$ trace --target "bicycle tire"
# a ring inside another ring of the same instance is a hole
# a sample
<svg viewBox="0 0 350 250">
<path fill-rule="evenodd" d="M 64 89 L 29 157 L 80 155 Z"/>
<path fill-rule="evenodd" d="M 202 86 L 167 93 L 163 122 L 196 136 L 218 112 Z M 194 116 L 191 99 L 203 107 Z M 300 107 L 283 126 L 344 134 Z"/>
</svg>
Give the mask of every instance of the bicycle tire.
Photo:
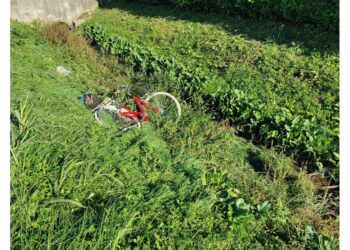
<svg viewBox="0 0 350 250">
<path fill-rule="evenodd" d="M 94 111 L 94 114 L 95 118 L 99 124 L 104 126 L 109 127 L 115 118 L 115 115 L 117 108 L 111 105 L 105 105 L 101 106 Z"/>
<path fill-rule="evenodd" d="M 100 125 L 110 128 L 112 126 L 117 126 L 117 124 L 122 131 L 126 131 L 130 128 L 136 125 L 136 127 L 141 128 L 141 126 L 140 122 L 129 118 L 123 118 L 119 116 L 118 116 L 117 112 L 118 108 L 112 105 L 103 105 L 94 111 L 95 118 Z"/>
<path fill-rule="evenodd" d="M 174 124 L 178 122 L 181 116 L 181 108 L 180 104 L 176 98 L 172 95 L 166 92 L 156 92 L 151 95 L 144 100 L 152 106 L 160 110 L 161 116 L 167 120 L 173 120 Z M 166 98 L 166 100 L 165 105 L 161 106 L 160 102 L 155 101 L 159 98 Z M 175 104 L 173 108 L 171 104 L 171 103 Z M 169 110 L 171 109 L 177 109 L 175 110 Z M 167 111 L 164 110 L 166 109 Z M 151 112 L 154 113 L 156 112 Z"/>
</svg>

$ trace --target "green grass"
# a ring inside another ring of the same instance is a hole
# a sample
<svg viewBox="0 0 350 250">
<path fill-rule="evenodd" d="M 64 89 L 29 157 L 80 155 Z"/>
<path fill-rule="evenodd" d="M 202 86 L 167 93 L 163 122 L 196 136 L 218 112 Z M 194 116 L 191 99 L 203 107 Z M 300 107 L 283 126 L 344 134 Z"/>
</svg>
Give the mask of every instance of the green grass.
<svg viewBox="0 0 350 250">
<path fill-rule="evenodd" d="M 213 121 L 210 115 L 193 109 L 182 101 L 184 115 L 178 125 L 170 124 L 161 129 L 154 128 L 152 123 L 144 125 L 143 129 L 121 134 L 115 129 L 105 129 L 97 124 L 92 114 L 78 100 L 79 95 L 86 90 L 107 94 L 113 87 L 141 79 L 159 89 L 162 85 L 162 76 L 147 77 L 143 75 L 137 75 L 126 65 L 121 65 L 111 57 L 100 55 L 86 44 L 83 39 L 67 31 L 68 40 L 62 44 L 53 44 L 42 38 L 41 31 L 47 29 L 46 34 L 54 33 L 53 29 L 36 26 L 32 27 L 13 22 L 11 26 L 11 244 L 13 249 L 146 249 L 150 248 L 193 249 L 263 249 L 270 248 L 285 249 L 326 247 L 329 243 L 332 249 L 337 247 L 337 240 L 332 238 L 332 227 L 339 222 L 329 217 L 329 195 L 320 196 L 308 175 L 294 171 L 292 160 L 270 150 L 256 147 L 249 142 L 236 136 L 233 128 Z M 73 72 L 67 77 L 60 76 L 55 70 L 60 64 Z M 270 204 L 259 212 L 266 200 Z"/>
<path fill-rule="evenodd" d="M 153 6 L 128 3 L 124 1 L 119 1 L 106 8 L 102 8 L 94 12 L 88 23 L 101 23 L 110 34 L 117 34 L 145 47 L 153 49 L 160 54 L 175 58 L 187 65 L 203 68 L 209 74 L 215 74 L 223 77 L 236 88 L 256 94 L 269 105 L 275 104 L 289 107 L 319 111 L 337 103 L 339 87 L 339 73 L 338 39 L 335 34 L 319 31 L 306 26 L 293 26 L 289 24 L 266 22 L 257 22 L 237 17 L 224 17 L 212 14 L 206 15 L 185 11 L 175 10 L 167 6 Z"/>
<path fill-rule="evenodd" d="M 270 0 L 257 1 L 243 0 L 236 1 L 234 0 L 220 0 L 202 1 L 198 2 L 197 0 L 136 0 L 136 2 L 140 2 L 147 3 L 151 5 L 162 4 L 166 4 L 174 6 L 175 8 L 188 9 L 195 11 L 200 11 L 220 13 L 221 15 L 234 16 L 238 14 L 253 19 L 261 21 L 265 19 L 274 20 L 283 20 L 295 23 L 307 23 L 312 24 L 322 29 L 327 29 L 335 32 L 339 30 L 339 1 L 318 0 L 317 2 L 307 2 L 299 0 L 296 0 L 292 2 L 285 2 Z"/>
<path fill-rule="evenodd" d="M 172 58 L 192 69 L 197 69 L 208 77 L 216 77 L 217 82 L 212 82 L 208 89 L 214 93 L 226 87 L 234 91 L 238 89 L 248 98 L 255 109 L 237 107 L 239 115 L 230 115 L 220 110 L 217 115 L 229 119 L 237 125 L 241 134 L 252 139 L 257 143 L 276 146 L 296 159 L 300 165 L 307 165 L 310 171 L 317 169 L 322 172 L 326 171 L 329 178 L 337 182 L 339 170 L 337 152 L 339 151 L 338 132 L 339 69 L 338 38 L 336 34 L 318 30 L 310 26 L 299 26 L 288 23 L 258 22 L 238 17 L 223 17 L 215 14 L 205 15 L 188 11 L 177 10 L 167 6 L 153 6 L 142 4 L 129 3 L 125 1 L 114 1 L 112 4 L 98 10 L 88 19 L 87 24 L 98 23 L 107 28 L 107 32 L 118 36 L 167 58 Z M 215 110 L 217 105 L 224 106 L 226 101 L 216 100 L 213 105 Z M 255 113 L 260 113 L 259 118 L 255 117 Z M 291 120 L 285 124 L 281 120 Z M 298 117 L 296 123 L 295 127 L 294 117 Z M 294 125 L 293 132 L 288 131 Z M 223 80 L 227 86 L 222 86 Z"/>
</svg>

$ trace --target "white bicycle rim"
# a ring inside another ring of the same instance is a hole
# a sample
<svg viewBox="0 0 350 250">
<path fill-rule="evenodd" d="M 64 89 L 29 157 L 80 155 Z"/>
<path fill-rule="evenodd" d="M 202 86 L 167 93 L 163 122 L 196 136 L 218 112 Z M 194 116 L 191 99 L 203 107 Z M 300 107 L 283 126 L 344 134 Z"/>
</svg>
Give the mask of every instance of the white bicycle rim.
<svg viewBox="0 0 350 250">
<path fill-rule="evenodd" d="M 166 96 L 172 99 L 174 102 L 176 106 L 177 112 L 177 118 L 175 122 L 176 123 L 178 122 L 181 116 L 181 108 L 180 104 L 176 98 L 172 95 L 166 92 L 156 92 L 146 98 L 145 101 L 148 102 L 153 98 L 156 96 L 160 96 L 161 95 Z"/>
<path fill-rule="evenodd" d="M 99 108 L 94 111 L 94 114 L 95 118 L 100 125 L 105 126 L 106 126 L 105 121 L 104 123 L 102 119 L 100 119 L 99 114 L 100 110 L 104 110 L 115 113 L 117 112 L 117 108 L 113 105 L 103 105 L 99 107 Z M 141 128 L 141 124 L 140 121 L 136 120 L 133 122 L 135 122 L 134 124 L 130 124 L 126 126 L 122 126 L 122 131 L 126 131 L 130 129 L 135 126 L 140 129 Z"/>
<path fill-rule="evenodd" d="M 97 109 L 94 111 L 95 118 L 99 124 L 104 125 L 103 121 L 102 121 L 98 115 L 99 114 L 99 110 L 104 109 L 108 111 L 116 112 L 117 110 L 117 108 L 115 106 L 111 105 L 104 105 L 102 106 L 101 106 Z"/>
</svg>

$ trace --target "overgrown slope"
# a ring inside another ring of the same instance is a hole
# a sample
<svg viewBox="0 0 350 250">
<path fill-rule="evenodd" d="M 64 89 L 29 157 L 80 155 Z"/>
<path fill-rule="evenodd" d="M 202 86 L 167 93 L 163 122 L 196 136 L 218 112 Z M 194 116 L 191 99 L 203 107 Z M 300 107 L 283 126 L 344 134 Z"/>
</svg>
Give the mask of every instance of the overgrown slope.
<svg viewBox="0 0 350 250">
<path fill-rule="evenodd" d="M 339 82 L 337 44 L 335 35 L 320 32 L 311 28 L 289 26 L 284 30 L 282 25 L 280 29 L 271 28 L 266 22 L 260 26 L 268 28 L 260 33 L 254 34 L 256 23 L 250 23 L 246 20 L 241 21 L 237 18 L 223 18 L 216 16 L 207 16 L 190 12 L 182 12 L 165 7 L 131 4 L 124 1 L 118 1 L 96 12 L 89 21 L 90 25 L 85 26 L 84 32 L 101 51 L 117 56 L 121 60 L 134 66 L 135 70 L 152 74 L 157 71 L 168 72 L 170 86 L 181 86 L 184 90 L 184 98 L 192 98 L 192 103 L 200 107 L 205 106 L 220 119 L 228 119 L 239 128 L 240 133 L 250 138 L 256 143 L 272 146 L 293 157 L 301 165 L 311 171 L 325 172 L 330 180 L 337 182 L 339 174 L 339 122 L 338 99 Z M 243 33 L 259 38 L 259 40 L 244 38 Z M 310 39 L 303 37 L 295 30 L 303 30 L 302 34 L 307 33 Z"/>
<path fill-rule="evenodd" d="M 32 27 L 12 22 L 11 27 L 11 244 L 13 249 L 39 249 L 46 248 L 61 249 L 146 248 L 215 249 L 257 249 L 276 248 L 280 249 L 329 247 L 337 248 L 337 241 L 327 236 L 332 234 L 332 226 L 338 223 L 328 216 L 327 194 L 321 200 L 307 174 L 295 172 L 291 160 L 269 150 L 261 149 L 234 135 L 234 129 L 212 121 L 209 115 L 195 111 L 183 102 L 184 116 L 178 126 L 170 125 L 162 129 L 157 129 L 146 123 L 143 128 L 119 135 L 116 129 L 107 130 L 97 125 L 90 111 L 80 104 L 78 97 L 84 90 L 105 93 L 120 83 L 124 84 L 136 79 L 148 82 L 156 88 L 162 86 L 162 75 L 148 77 L 137 75 L 125 65 L 120 65 L 112 58 L 98 54 L 88 46 L 84 40 L 67 30 L 50 27 Z M 56 68 L 59 64 L 73 71 L 67 78 L 57 74 Z M 42 38 L 41 33 L 55 45 Z"/>
<path fill-rule="evenodd" d="M 139 2 L 145 2 L 149 4 L 171 4 L 176 7 L 195 10 L 204 10 L 208 12 L 217 12 L 231 16 L 237 14 L 260 20 L 264 19 L 277 20 L 285 20 L 302 23 L 311 23 L 324 29 L 328 29 L 334 31 L 339 31 L 339 0 L 313 0 L 315 1 L 305 0 L 284 1 L 274 0 L 205 0 L 136 0 Z"/>
<path fill-rule="evenodd" d="M 339 174 L 339 109 L 339 61 L 337 35 L 318 30 L 307 26 L 294 26 L 290 24 L 266 22 L 256 22 L 235 16 L 231 18 L 214 15 L 175 10 L 166 6 L 153 6 L 130 3 L 126 1 L 114 1 L 113 3 L 95 12 L 85 26 L 85 33 L 99 49 L 133 65 L 136 71 L 142 71 L 151 74 L 157 71 L 167 72 L 170 76 L 167 80 L 171 86 L 182 86 L 186 95 L 194 100 L 198 107 L 207 106 L 209 111 L 213 113 L 219 118 L 228 119 L 239 128 L 240 134 L 251 139 L 256 143 L 274 147 L 293 157 L 301 165 L 311 171 L 325 172 L 330 180 L 337 182 Z"/>
</svg>

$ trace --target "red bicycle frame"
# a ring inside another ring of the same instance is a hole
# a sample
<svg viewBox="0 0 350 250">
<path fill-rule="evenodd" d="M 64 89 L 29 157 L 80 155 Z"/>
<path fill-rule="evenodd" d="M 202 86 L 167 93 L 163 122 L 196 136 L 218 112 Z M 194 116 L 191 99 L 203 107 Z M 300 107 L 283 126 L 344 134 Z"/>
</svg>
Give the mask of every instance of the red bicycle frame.
<svg viewBox="0 0 350 250">
<path fill-rule="evenodd" d="M 139 111 L 132 111 L 131 109 L 124 105 L 123 104 L 119 105 L 119 110 L 118 115 L 133 119 L 140 121 L 148 121 L 149 119 L 144 108 L 142 107 L 146 107 L 156 112 L 160 112 L 159 111 L 157 108 L 153 107 L 149 104 L 138 97 L 136 96 L 132 96 L 133 99 L 136 104 Z"/>
</svg>

